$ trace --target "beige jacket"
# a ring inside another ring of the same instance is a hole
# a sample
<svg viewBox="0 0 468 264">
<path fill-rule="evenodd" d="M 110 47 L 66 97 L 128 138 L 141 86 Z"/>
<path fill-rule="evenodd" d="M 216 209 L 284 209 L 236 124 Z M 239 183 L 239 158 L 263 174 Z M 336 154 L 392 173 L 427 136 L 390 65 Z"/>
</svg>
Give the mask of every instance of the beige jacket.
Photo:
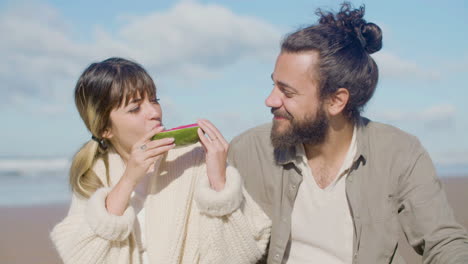
<svg viewBox="0 0 468 264">
<path fill-rule="evenodd" d="M 144 205 L 146 212 L 146 237 L 149 262 L 158 264 L 185 263 L 255 263 L 264 253 L 270 234 L 271 221 L 247 194 L 243 189 L 241 178 L 236 170 L 229 166 L 227 170 L 227 180 L 224 190 L 217 192 L 211 189 L 206 174 L 203 148 L 198 144 L 171 150 L 160 164 L 157 174 L 152 176 L 150 193 Z M 68 215 L 52 230 L 51 237 L 64 263 L 107 263 L 111 264 L 124 263 L 141 264 L 140 252 L 135 240 L 133 231 L 135 216 L 133 208 L 129 206 L 122 216 L 110 215 L 105 208 L 105 197 L 123 174 L 125 167 L 119 155 L 109 153 L 110 183 L 104 188 L 98 189 L 88 200 L 74 194 Z M 97 175 L 106 183 L 104 163 L 99 160 L 94 168 Z"/>
<path fill-rule="evenodd" d="M 416 138 L 394 127 L 362 119 L 357 128 L 357 154 L 346 182 L 346 193 L 354 224 L 353 263 L 373 264 L 378 263 L 405 263 L 399 253 L 398 243 L 399 231 L 403 230 L 409 242 L 416 252 L 422 255 L 423 263 L 468 263 L 468 238 L 465 230 L 455 221 L 452 211 L 428 153 L 424 149 Z M 271 240 L 269 246 L 267 264 L 285 263 L 288 257 L 291 228 L 291 215 L 298 188 L 302 180 L 302 173 L 297 165 L 297 159 L 294 148 L 284 151 L 274 150 L 270 142 L 271 123 L 251 129 L 231 141 L 229 159 L 232 165 L 236 167 L 245 180 L 245 188 L 273 221 Z"/>
</svg>

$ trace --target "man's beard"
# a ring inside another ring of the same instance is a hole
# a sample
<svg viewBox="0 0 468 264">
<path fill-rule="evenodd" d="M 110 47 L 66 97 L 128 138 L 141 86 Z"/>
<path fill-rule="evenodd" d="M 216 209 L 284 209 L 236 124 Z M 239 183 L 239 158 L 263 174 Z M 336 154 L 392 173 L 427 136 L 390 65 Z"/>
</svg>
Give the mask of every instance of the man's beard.
<svg viewBox="0 0 468 264">
<path fill-rule="evenodd" d="M 276 109 L 272 109 L 271 112 L 276 116 L 282 117 L 290 121 L 290 125 L 282 132 L 278 132 L 279 122 L 288 122 L 286 121 L 274 121 L 270 136 L 272 144 L 275 149 L 286 149 L 297 145 L 298 144 L 308 144 L 315 145 L 323 143 L 325 141 L 329 125 L 329 121 L 321 105 L 314 119 L 309 115 L 302 120 L 296 120 L 288 112 L 281 113 Z"/>
</svg>

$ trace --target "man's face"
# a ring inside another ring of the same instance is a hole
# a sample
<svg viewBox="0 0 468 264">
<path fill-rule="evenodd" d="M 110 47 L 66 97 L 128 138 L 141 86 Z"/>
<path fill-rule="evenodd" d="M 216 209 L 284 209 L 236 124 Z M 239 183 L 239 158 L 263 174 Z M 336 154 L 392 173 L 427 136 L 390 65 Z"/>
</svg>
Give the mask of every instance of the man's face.
<svg viewBox="0 0 468 264">
<path fill-rule="evenodd" d="M 319 99 L 318 80 L 315 69 L 317 66 L 319 57 L 317 52 L 311 51 L 312 52 L 293 53 L 283 52 L 278 56 L 272 77 L 274 84 L 273 90 L 264 103 L 269 107 L 271 107 L 271 111 L 274 116 L 271 134 L 271 139 L 272 143 L 275 148 L 285 148 L 293 146 L 297 144 L 319 144 L 324 141 L 328 130 L 328 119 L 323 102 Z"/>
</svg>

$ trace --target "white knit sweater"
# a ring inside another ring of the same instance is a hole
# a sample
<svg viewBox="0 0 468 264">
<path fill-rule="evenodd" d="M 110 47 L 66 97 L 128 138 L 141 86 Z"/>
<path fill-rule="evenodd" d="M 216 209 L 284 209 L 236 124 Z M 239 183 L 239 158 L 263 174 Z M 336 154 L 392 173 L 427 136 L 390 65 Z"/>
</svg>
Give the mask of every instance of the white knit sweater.
<svg viewBox="0 0 468 264">
<path fill-rule="evenodd" d="M 146 212 L 145 233 L 149 262 L 158 264 L 187 263 L 254 263 L 262 257 L 270 236 L 271 222 L 261 209 L 244 190 L 240 174 L 232 167 L 228 165 L 225 188 L 219 192 L 211 189 L 206 172 L 203 150 L 199 143 L 191 146 L 171 150 L 161 162 L 157 174 L 151 177 L 151 188 L 144 206 Z M 106 187 L 98 189 L 88 200 L 74 194 L 69 212 L 63 221 L 56 225 L 51 233 L 51 237 L 64 263 L 129 263 L 136 264 L 141 263 L 141 258 L 133 229 L 136 216 L 132 207 L 128 207 L 121 217 L 108 213 L 105 207 L 105 198 L 124 172 L 125 166 L 119 155 L 110 152 L 109 157 L 109 167 L 110 182 Z M 106 183 L 104 162 L 98 161 L 92 170 Z"/>
</svg>

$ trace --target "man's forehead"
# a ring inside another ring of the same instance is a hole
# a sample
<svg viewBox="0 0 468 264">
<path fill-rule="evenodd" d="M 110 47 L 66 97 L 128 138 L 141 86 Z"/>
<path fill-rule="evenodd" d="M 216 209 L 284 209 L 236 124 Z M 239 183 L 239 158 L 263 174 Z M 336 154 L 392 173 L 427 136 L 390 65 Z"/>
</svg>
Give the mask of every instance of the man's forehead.
<svg viewBox="0 0 468 264">
<path fill-rule="evenodd" d="M 316 81 L 316 68 L 318 64 L 319 55 L 317 51 L 308 51 L 306 52 L 283 52 L 279 55 L 275 66 L 275 70 L 272 75 L 273 80 L 278 81 L 283 81 L 290 82 L 296 80 L 296 81 L 301 79 L 311 81 Z"/>
<path fill-rule="evenodd" d="M 277 63 L 285 64 L 296 67 L 305 68 L 312 66 L 314 66 L 318 64 L 319 57 L 319 53 L 318 52 L 313 50 L 314 51 L 294 52 L 281 52 L 278 57 Z"/>
</svg>

